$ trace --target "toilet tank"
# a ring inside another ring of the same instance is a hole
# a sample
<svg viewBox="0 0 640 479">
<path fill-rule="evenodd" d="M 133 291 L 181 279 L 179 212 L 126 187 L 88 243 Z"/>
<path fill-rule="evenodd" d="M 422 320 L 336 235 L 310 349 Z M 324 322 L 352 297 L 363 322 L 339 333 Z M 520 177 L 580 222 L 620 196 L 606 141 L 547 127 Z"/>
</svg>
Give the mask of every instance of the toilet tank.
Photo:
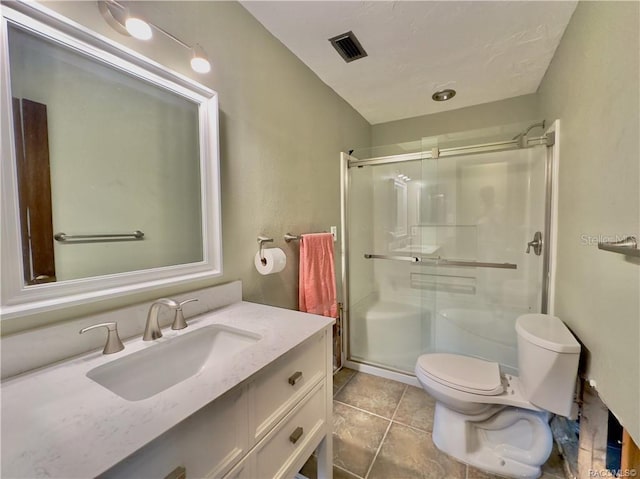
<svg viewBox="0 0 640 479">
<path fill-rule="evenodd" d="M 531 403 L 545 410 L 564 416 L 570 416 L 572 406 L 580 352 L 580 345 L 564 323 L 557 317 L 544 314 L 527 314 L 519 317 L 516 322 L 518 353 L 519 380 L 524 394 Z"/>
</svg>

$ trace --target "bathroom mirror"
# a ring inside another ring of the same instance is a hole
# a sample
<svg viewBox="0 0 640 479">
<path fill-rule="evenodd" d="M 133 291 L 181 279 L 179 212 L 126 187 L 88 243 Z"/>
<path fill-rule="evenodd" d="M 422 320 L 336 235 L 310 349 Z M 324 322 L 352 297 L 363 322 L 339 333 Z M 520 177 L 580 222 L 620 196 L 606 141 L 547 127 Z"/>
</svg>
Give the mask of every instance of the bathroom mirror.
<svg viewBox="0 0 640 479">
<path fill-rule="evenodd" d="M 389 222 L 391 235 L 394 240 L 407 235 L 408 224 L 407 197 L 407 184 L 401 179 L 395 178 L 390 180 L 390 217 Z"/>
<path fill-rule="evenodd" d="M 217 115 L 217 96 L 214 91 L 72 23 L 37 4 L 16 3 L 13 8 L 2 5 L 2 315 L 3 319 L 221 274 Z"/>
</svg>

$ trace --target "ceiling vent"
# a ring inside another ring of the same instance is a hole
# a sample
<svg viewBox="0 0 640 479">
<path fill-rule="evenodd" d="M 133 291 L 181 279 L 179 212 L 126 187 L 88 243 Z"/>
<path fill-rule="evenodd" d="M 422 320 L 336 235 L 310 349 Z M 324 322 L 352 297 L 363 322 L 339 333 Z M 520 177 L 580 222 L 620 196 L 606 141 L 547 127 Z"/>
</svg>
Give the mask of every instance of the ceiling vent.
<svg viewBox="0 0 640 479">
<path fill-rule="evenodd" d="M 367 56 L 367 54 L 356 37 L 351 31 L 328 39 L 341 56 L 347 63 Z"/>
</svg>

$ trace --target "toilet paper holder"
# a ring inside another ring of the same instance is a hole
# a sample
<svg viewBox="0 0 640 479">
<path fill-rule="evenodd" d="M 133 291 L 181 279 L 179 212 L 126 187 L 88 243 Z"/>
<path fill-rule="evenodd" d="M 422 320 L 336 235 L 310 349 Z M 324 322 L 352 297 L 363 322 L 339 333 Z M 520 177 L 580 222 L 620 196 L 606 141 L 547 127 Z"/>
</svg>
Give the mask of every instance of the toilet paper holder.
<svg viewBox="0 0 640 479">
<path fill-rule="evenodd" d="M 264 244 L 266 243 L 270 243 L 274 241 L 274 239 L 263 236 L 258 236 L 257 241 L 259 245 L 259 252 L 261 261 L 263 265 L 266 265 L 266 260 L 264 257 L 263 248 L 264 250 Z"/>
</svg>

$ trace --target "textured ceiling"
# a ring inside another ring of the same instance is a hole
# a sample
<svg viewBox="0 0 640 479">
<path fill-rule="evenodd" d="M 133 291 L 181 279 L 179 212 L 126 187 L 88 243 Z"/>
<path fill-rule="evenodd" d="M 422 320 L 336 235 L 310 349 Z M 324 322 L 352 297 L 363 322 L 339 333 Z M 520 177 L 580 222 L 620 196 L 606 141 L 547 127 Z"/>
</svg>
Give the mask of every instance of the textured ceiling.
<svg viewBox="0 0 640 479">
<path fill-rule="evenodd" d="M 320 2 L 300 1 L 243 1 L 242 5 L 275 36 L 372 124 L 439 112 L 536 92 L 577 3 L 573 1 L 329 1 Z M 350 30 L 355 33 L 369 56 L 346 64 L 327 40 Z M 432 93 L 445 88 L 454 88 L 458 93 L 451 101 L 437 103 L 431 100 Z"/>
</svg>

